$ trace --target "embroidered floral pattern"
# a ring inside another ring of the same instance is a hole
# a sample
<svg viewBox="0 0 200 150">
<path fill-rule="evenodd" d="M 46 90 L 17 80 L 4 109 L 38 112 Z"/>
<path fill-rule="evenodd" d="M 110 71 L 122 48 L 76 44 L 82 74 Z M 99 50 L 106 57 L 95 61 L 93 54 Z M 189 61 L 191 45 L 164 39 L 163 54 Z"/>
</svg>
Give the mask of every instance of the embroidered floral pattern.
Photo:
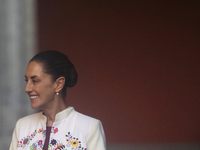
<svg viewBox="0 0 200 150">
<path fill-rule="evenodd" d="M 18 142 L 17 147 L 22 147 L 23 148 L 27 145 L 29 145 L 30 141 L 32 141 L 34 138 L 38 133 L 43 135 L 44 138 L 46 135 L 46 130 L 40 129 L 38 131 L 36 130 L 30 135 L 32 136 L 29 136 L 25 137 L 19 141 Z M 39 147 L 43 147 L 43 141 L 42 140 L 38 140 L 37 142 L 31 145 L 30 149 L 33 150 L 38 150 L 36 149 L 39 145 Z"/>
<path fill-rule="evenodd" d="M 43 145 L 43 141 L 41 140 L 39 140 L 38 143 L 39 146 Z"/>
<path fill-rule="evenodd" d="M 81 146 L 81 142 L 78 138 L 74 137 L 73 137 L 69 131 L 67 135 L 65 135 L 66 140 L 66 144 L 61 143 L 60 141 L 53 138 L 49 139 L 50 142 L 48 146 L 48 150 L 86 150 L 88 149 Z M 29 136 L 25 137 L 19 141 L 18 142 L 17 147 L 19 147 L 23 148 L 31 143 L 29 142 L 32 141 L 37 134 L 42 134 L 45 140 L 46 133 L 46 130 L 40 129 L 38 131 L 36 130 Z M 31 145 L 30 145 L 29 149 L 32 150 L 42 150 L 44 145 L 44 140 L 38 140 Z M 58 128 L 51 127 L 51 133 L 56 134 L 58 131 L 59 133 Z"/>
<path fill-rule="evenodd" d="M 55 139 L 51 140 L 51 143 L 49 144 L 56 145 L 57 141 Z"/>
<path fill-rule="evenodd" d="M 77 140 L 73 140 L 72 139 L 71 144 L 73 147 L 77 147 L 79 143 Z"/>
<path fill-rule="evenodd" d="M 58 132 L 58 128 L 57 128 L 56 129 L 55 128 L 53 132 L 54 134 Z"/>
<path fill-rule="evenodd" d="M 42 150 L 43 148 L 43 143 L 42 145 L 43 141 L 41 140 L 39 140 L 37 141 L 30 146 L 30 150 Z"/>
<path fill-rule="evenodd" d="M 65 146 L 68 147 L 72 147 L 73 150 L 73 147 L 77 149 L 78 150 L 86 150 L 88 149 L 81 146 L 81 141 L 78 140 L 78 138 L 73 137 L 70 133 L 69 131 L 67 135 L 65 135 L 67 143 L 69 143 Z"/>
<path fill-rule="evenodd" d="M 48 150 L 66 150 L 64 149 L 65 147 L 66 146 L 62 143 L 60 143 L 60 141 L 54 139 L 53 138 L 48 146 Z"/>
<path fill-rule="evenodd" d="M 23 147 L 23 148 L 30 143 L 31 140 L 36 136 L 37 132 L 37 130 L 35 130 L 31 135 L 31 136 L 24 137 L 24 138 L 19 141 L 18 142 L 17 147 Z"/>
<path fill-rule="evenodd" d="M 86 150 L 88 149 L 81 146 L 81 141 L 78 140 L 78 138 L 73 137 L 70 133 L 69 131 L 67 135 L 65 135 L 67 144 L 65 145 L 58 140 L 52 139 L 51 140 L 51 141 L 48 147 L 48 150 Z"/>
</svg>

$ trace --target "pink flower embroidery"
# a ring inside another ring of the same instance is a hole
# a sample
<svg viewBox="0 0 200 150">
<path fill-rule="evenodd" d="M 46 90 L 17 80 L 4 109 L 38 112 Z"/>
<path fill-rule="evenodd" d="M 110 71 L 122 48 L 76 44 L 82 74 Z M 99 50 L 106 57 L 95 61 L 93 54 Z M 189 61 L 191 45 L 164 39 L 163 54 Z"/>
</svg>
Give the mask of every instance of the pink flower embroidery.
<svg viewBox="0 0 200 150">
<path fill-rule="evenodd" d="M 55 129 L 54 130 L 54 134 L 58 132 L 58 128 L 57 128 Z"/>
<path fill-rule="evenodd" d="M 39 140 L 38 143 L 39 146 L 43 145 L 42 144 L 42 140 Z"/>
</svg>

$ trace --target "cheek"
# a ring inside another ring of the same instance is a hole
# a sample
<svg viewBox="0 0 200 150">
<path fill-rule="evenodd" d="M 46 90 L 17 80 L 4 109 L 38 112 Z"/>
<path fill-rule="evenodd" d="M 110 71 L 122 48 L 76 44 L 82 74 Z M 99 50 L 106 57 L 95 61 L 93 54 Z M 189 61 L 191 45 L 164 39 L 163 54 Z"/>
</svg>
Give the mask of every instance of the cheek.
<svg viewBox="0 0 200 150">
<path fill-rule="evenodd" d="M 42 90 L 41 88 L 42 91 L 51 95 L 55 93 L 54 90 L 54 86 L 51 84 L 45 84 L 47 85 L 43 86 Z"/>
<path fill-rule="evenodd" d="M 35 89 L 36 92 L 41 95 L 42 94 L 43 95 L 44 94 L 48 94 L 53 93 L 53 88 L 49 85 L 41 85 L 43 84 L 36 86 Z"/>
</svg>

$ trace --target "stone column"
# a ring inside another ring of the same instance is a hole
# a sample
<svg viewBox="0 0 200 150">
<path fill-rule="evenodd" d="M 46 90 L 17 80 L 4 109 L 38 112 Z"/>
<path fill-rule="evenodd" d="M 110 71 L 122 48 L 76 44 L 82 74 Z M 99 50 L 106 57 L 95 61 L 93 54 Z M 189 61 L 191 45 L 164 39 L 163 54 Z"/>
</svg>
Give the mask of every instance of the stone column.
<svg viewBox="0 0 200 150">
<path fill-rule="evenodd" d="M 24 89 L 25 84 L 24 77 L 26 68 L 29 60 L 34 55 L 35 47 L 35 0 L 1 0 L 0 3 L 0 133 L 0 144 L 2 150 L 8 150 L 11 140 L 12 133 L 15 126 L 16 121 L 20 118 L 29 114 L 33 112 L 30 106 L 30 102 L 28 96 L 25 94 Z"/>
</svg>

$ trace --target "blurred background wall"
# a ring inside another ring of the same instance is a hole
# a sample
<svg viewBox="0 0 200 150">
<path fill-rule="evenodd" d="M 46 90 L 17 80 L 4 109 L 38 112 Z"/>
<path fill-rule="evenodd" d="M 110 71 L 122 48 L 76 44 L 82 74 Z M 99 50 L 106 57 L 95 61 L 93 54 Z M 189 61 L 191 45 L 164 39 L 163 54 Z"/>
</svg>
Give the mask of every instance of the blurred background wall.
<svg viewBox="0 0 200 150">
<path fill-rule="evenodd" d="M 200 95 L 200 72 L 199 68 L 200 44 L 200 2 L 194 0 L 170 1 L 165 0 L 137 1 L 120 1 L 116 0 L 102 1 L 97 0 L 91 1 L 87 0 L 83 1 L 50 0 L 37 0 L 35 9 L 37 33 L 37 49 L 29 46 L 22 52 L 30 54 L 27 49 L 37 50 L 37 52 L 49 49 L 56 49 L 68 55 L 78 71 L 79 79 L 76 86 L 68 90 L 67 102 L 69 106 L 74 106 L 77 111 L 101 120 L 105 129 L 108 150 L 127 150 L 132 149 L 143 150 L 196 150 L 200 149 L 200 103 L 199 99 Z M 11 104 L 7 107 L 9 112 L 13 109 L 14 100 L 9 99 Z M 14 116 L 12 127 L 20 115 L 26 115 L 30 112 L 25 112 L 18 116 Z M 16 102 L 25 103 L 22 99 L 29 100 L 25 95 Z M 15 112 L 20 110 L 22 106 L 15 106 Z M 2 140 L 5 135 L 10 135 L 10 132 L 6 134 L 0 134 Z M 21 6 L 27 2 L 18 3 Z M 15 76 L 15 81 L 21 77 Z M 1 36 L 5 31 L 1 31 Z M 3 84 L 0 89 L 4 89 Z M 8 99 L 4 97 L 4 101 Z M 7 106 L 3 102 L 3 106 Z"/>
<path fill-rule="evenodd" d="M 146 1 L 127 0 L 123 1 L 114 0 L 104 1 L 97 0 L 91 1 L 86 0 L 82 1 L 75 0 L 71 1 L 61 0 L 59 1 L 37 0 L 38 51 L 42 51 L 48 49 L 55 49 L 63 52 L 68 55 L 71 60 L 75 65 L 79 74 L 79 79 L 77 85 L 68 91 L 67 101 L 69 105 L 73 105 L 76 110 L 93 117 L 99 118 L 103 123 L 106 135 L 108 148 L 113 149 L 139 149 L 140 146 L 144 149 L 151 148 L 155 149 L 154 145 L 158 145 L 157 149 L 179 149 L 199 149 L 200 147 L 193 146 L 200 144 L 200 98 L 200 72 L 199 67 L 200 63 L 199 59 L 200 53 L 200 2 L 183 0 L 181 1 L 156 0 Z M 122 145 L 131 145 L 126 147 Z"/>
<path fill-rule="evenodd" d="M 1 128 L 0 137 L 0 145 L 2 150 L 8 150 L 11 140 L 12 133 L 15 126 L 16 121 L 20 118 L 28 114 L 33 113 L 33 111 L 27 98 L 28 98 L 24 91 L 24 87 L 25 83 L 24 78 L 26 67 L 29 60 L 34 54 L 35 45 L 35 2 L 31 0 L 1 0 L 0 3 L 0 73 L 1 71 L 0 80 L 0 130 Z"/>
</svg>

